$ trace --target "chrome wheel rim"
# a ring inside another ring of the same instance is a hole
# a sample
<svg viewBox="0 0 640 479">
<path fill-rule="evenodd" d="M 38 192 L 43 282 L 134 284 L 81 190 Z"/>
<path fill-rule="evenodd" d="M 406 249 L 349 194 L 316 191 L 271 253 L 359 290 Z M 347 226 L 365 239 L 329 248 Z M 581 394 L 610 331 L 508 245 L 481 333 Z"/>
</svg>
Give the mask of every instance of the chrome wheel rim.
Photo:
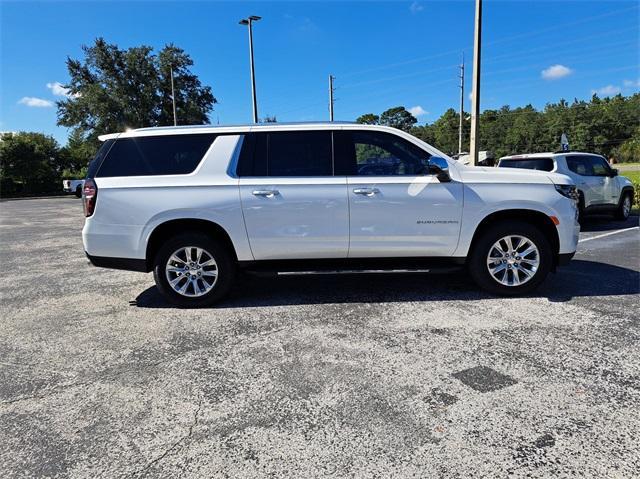
<svg viewBox="0 0 640 479">
<path fill-rule="evenodd" d="M 165 272 L 168 283 L 174 291 L 183 296 L 190 297 L 200 297 L 210 292 L 217 282 L 218 276 L 218 267 L 213 255 L 204 249 L 196 246 L 188 246 L 177 249 L 169 258 L 165 268 Z"/>
<path fill-rule="evenodd" d="M 523 285 L 529 281 L 535 276 L 540 264 L 540 255 L 537 246 L 529 239 L 523 236 L 517 235 L 510 235 L 502 238 L 495 242 L 488 252 L 487 259 L 487 267 L 490 274 L 493 279 L 504 286 L 513 287 Z"/>
<path fill-rule="evenodd" d="M 625 218 L 629 216 L 631 208 L 631 204 L 630 197 L 628 196 L 626 196 L 623 202 L 623 214 Z"/>
</svg>

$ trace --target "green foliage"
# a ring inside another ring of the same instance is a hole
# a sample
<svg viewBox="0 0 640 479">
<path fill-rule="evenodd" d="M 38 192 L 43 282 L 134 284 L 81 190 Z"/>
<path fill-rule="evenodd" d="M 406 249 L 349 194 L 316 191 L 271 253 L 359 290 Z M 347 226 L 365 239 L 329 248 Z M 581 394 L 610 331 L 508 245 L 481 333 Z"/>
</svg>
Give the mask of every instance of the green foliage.
<svg viewBox="0 0 640 479">
<path fill-rule="evenodd" d="M 101 134 L 123 131 L 128 128 L 173 125 L 173 116 L 171 90 L 171 68 L 173 68 L 178 124 L 204 124 L 209 122 L 208 114 L 216 101 L 209 86 L 202 86 L 197 76 L 189 71 L 194 62 L 183 50 L 172 45 L 167 45 L 156 55 L 150 46 L 131 47 L 125 51 L 99 37 L 93 46 L 84 46 L 85 60 L 67 59 L 67 66 L 70 77 L 68 98 L 58 103 L 58 124 L 76 129 L 90 141 L 95 142 L 96 137 Z"/>
<path fill-rule="evenodd" d="M 356 122 L 361 124 L 365 124 L 372 125 L 379 124 L 381 118 L 377 115 L 369 113 L 370 114 L 366 114 L 362 115 L 356 119 Z"/>
<path fill-rule="evenodd" d="M 1 192 L 3 196 L 19 192 L 27 193 L 49 191 L 55 191 L 55 184 L 59 179 L 64 166 L 61 161 L 59 146 L 54 138 L 40 133 L 26 132 L 8 133 L 0 136 L 0 179 L 2 186 Z"/>
<path fill-rule="evenodd" d="M 599 153 L 607 156 L 612 154 L 621 162 L 640 161 L 640 93 L 629 97 L 619 96 L 601 99 L 595 95 L 588 101 L 575 101 L 570 104 L 564 100 L 546 105 L 541 112 L 529 105 L 513 109 L 506 105 L 499 109 L 486 110 L 481 114 L 479 128 L 480 149 L 491 151 L 497 158 L 510 154 L 556 151 L 560 149 L 560 138 L 563 132 L 567 134 L 571 149 Z M 458 152 L 459 114 L 453 109 L 449 109 L 434 123 L 411 127 L 408 131 L 417 137 L 450 154 Z M 470 120 L 465 118 L 463 124 L 463 150 L 469 150 Z M 377 118 L 374 114 L 366 114 L 356 120 L 361 123 L 379 123 L 367 120 Z M 383 118 L 387 112 L 404 108 L 398 107 L 385 112 L 380 118 L 379 124 L 384 124 Z"/>
<path fill-rule="evenodd" d="M 60 161 L 63 167 L 62 176 L 63 179 L 70 179 L 85 178 L 89 162 L 97 150 L 98 146 L 95 142 L 89 141 L 83 136 L 80 130 L 76 129 L 70 135 L 66 146 L 60 150 Z"/>
<path fill-rule="evenodd" d="M 611 154 L 617 161 L 625 163 L 628 162 L 640 162 L 640 125 L 634 132 L 632 137 L 617 148 L 613 150 Z"/>
<path fill-rule="evenodd" d="M 379 122 L 381 125 L 385 125 L 405 131 L 409 132 L 417 122 L 417 119 L 408 111 L 402 105 L 397 107 L 394 107 L 387 110 L 380 115 Z"/>
</svg>

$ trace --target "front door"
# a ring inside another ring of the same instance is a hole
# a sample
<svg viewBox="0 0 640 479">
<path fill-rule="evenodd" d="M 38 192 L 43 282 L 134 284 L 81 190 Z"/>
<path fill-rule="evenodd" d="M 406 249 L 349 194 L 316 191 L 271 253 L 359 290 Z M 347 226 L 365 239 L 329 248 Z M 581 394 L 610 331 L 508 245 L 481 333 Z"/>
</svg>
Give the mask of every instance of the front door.
<svg viewBox="0 0 640 479">
<path fill-rule="evenodd" d="M 605 181 L 603 176 L 596 175 L 594 168 L 594 163 L 591 156 L 583 155 L 571 155 L 566 157 L 567 166 L 576 176 L 576 182 L 578 189 L 583 192 L 585 208 L 586 207 L 604 204 L 604 191 Z"/>
<path fill-rule="evenodd" d="M 248 238 L 255 260 L 323 258 L 346 258 L 348 246 L 348 206 L 345 177 L 333 177 L 332 148 L 332 136 L 330 131 L 279 131 L 266 133 L 253 133 L 245 136 L 238 166 L 240 196 Z"/>
<path fill-rule="evenodd" d="M 452 255 L 457 245 L 462 211 L 462 184 L 454 181 L 441 183 L 434 175 L 429 174 L 427 164 L 430 154 L 412 143 L 391 133 L 361 130 L 342 131 L 336 154 L 343 155 L 342 163 L 349 163 L 353 165 L 347 179 L 350 214 L 350 228 L 349 257 L 419 257 Z"/>
</svg>

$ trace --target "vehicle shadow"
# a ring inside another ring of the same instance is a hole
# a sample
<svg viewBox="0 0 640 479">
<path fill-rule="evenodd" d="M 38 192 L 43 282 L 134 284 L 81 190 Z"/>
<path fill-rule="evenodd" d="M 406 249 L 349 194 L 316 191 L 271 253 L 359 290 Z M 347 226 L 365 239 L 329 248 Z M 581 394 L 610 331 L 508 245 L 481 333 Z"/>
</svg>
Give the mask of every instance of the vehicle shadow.
<svg viewBox="0 0 640 479">
<path fill-rule="evenodd" d="M 612 230 L 623 229 L 640 225 L 640 216 L 636 215 L 631 215 L 627 220 L 623 221 L 615 220 L 611 215 L 592 215 L 594 216 L 589 216 L 583 219 L 581 223 L 581 232 L 596 232 L 601 231 L 606 232 Z"/>
<path fill-rule="evenodd" d="M 362 303 L 436 301 L 473 301 L 495 297 L 477 288 L 464 271 L 451 274 L 349 274 L 257 277 L 252 275 L 244 275 L 226 299 L 213 308 L 230 308 L 341 303 Z M 622 267 L 591 261 L 575 260 L 551 275 L 538 291 L 528 296 L 533 297 L 545 297 L 554 302 L 564 302 L 576 297 L 584 297 L 639 294 L 640 290 L 640 272 Z M 163 299 L 155 287 L 150 287 L 138 296 L 132 305 L 144 308 L 169 308 L 174 307 Z"/>
</svg>

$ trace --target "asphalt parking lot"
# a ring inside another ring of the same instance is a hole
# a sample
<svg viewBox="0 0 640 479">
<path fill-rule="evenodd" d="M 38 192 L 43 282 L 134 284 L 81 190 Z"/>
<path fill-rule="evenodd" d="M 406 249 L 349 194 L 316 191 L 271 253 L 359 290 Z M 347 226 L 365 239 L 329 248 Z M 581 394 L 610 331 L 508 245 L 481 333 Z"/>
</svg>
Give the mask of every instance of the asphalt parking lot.
<svg viewBox="0 0 640 479">
<path fill-rule="evenodd" d="M 636 477 L 640 468 L 640 347 L 640 235 L 637 216 L 624 223 L 596 217 L 585 224 L 575 261 L 548 279 L 540 291 L 531 297 L 506 299 L 482 294 L 465 275 L 358 275 L 246 278 L 219 308 L 183 311 L 168 306 L 154 289 L 151 275 L 94 268 L 87 263 L 81 244 L 82 208 L 79 199 L 63 198 L 0 202 L 1 275 L 0 280 L 0 477 L 398 477 Z"/>
</svg>

